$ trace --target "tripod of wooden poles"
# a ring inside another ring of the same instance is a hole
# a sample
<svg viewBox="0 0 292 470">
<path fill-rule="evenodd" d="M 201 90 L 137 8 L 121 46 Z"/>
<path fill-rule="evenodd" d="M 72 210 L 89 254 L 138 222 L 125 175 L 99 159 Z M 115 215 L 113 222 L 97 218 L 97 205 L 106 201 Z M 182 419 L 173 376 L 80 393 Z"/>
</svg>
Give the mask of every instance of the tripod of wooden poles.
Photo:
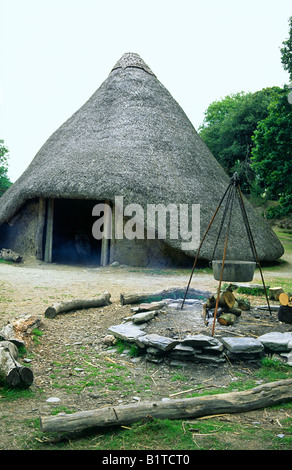
<svg viewBox="0 0 292 470">
<path fill-rule="evenodd" d="M 227 228 L 224 246 L 222 264 L 218 288 L 218 292 L 216 301 L 213 324 L 212 331 L 212 336 L 214 336 L 215 325 L 217 313 L 223 273 L 230 228 L 232 211 L 235 198 L 237 196 L 239 203 L 243 219 L 247 234 L 254 260 L 259 268 L 261 277 L 270 314 L 271 314 L 271 310 L 268 297 L 260 262 L 258 257 L 253 237 L 247 215 L 242 194 L 237 176 L 237 173 L 234 173 L 224 194 L 216 209 L 204 235 L 200 243 L 195 259 L 188 284 L 185 293 L 181 308 L 183 308 L 191 282 L 195 267 L 196 266 L 200 251 L 204 241 L 225 198 L 227 199 L 218 235 L 214 250 L 214 255 L 226 217 L 228 217 L 227 224 Z"/>
</svg>

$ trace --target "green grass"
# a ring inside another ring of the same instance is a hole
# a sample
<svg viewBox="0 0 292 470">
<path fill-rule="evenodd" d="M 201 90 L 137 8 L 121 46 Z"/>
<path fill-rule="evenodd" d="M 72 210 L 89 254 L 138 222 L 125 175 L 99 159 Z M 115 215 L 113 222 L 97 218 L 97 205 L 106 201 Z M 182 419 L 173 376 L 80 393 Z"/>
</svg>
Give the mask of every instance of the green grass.
<svg viewBox="0 0 292 470">
<path fill-rule="evenodd" d="M 284 247 L 286 253 L 291 255 L 292 253 L 292 233 L 287 232 L 282 229 L 274 228 L 274 231 L 278 237 Z"/>
<path fill-rule="evenodd" d="M 280 406 L 267 408 L 280 410 L 283 415 L 280 425 L 271 426 L 267 420 L 267 426 L 244 419 L 238 414 L 231 418 L 225 415 L 191 420 L 161 420 L 148 417 L 144 420 L 130 425 L 100 430 L 96 429 L 85 432 L 70 434 L 62 433 L 42 434 L 38 419 L 24 420 L 23 437 L 18 439 L 20 449 L 81 450 L 217 450 L 259 449 L 264 450 L 292 449 L 292 428 L 291 423 L 292 403 L 284 404 Z M 53 387 L 59 388 L 68 393 L 77 395 L 85 389 L 97 391 L 105 398 L 110 390 L 116 390 L 126 396 L 145 391 L 151 386 L 151 374 L 144 376 L 144 383 L 137 387 L 128 367 L 117 362 L 109 362 L 105 357 L 84 355 L 80 358 L 76 353 L 68 356 L 63 362 L 54 362 L 51 380 Z M 266 382 L 292 378 L 292 369 L 271 357 L 266 357 L 261 362 L 261 366 L 251 374 L 242 372 L 233 375 L 237 380 L 232 381 L 228 386 L 216 389 L 205 389 L 203 384 L 197 384 L 198 391 L 184 394 L 183 398 L 246 390 L 257 386 L 260 380 Z M 0 394 L 9 400 L 18 400 L 29 400 L 34 396 L 32 390 L 7 390 L 0 388 Z M 185 387 L 187 378 L 181 370 L 170 374 L 169 383 L 180 384 L 182 392 Z M 77 366 L 83 368 L 84 375 L 72 385 L 68 385 L 68 371 L 73 374 Z M 59 406 L 52 407 L 51 415 L 75 412 L 74 407 Z M 285 435 L 282 439 L 278 437 L 279 433 Z M 4 415 L 2 419 L 10 420 Z M 244 413 L 245 418 L 250 414 Z M 99 360 L 93 364 L 94 359 Z"/>
</svg>

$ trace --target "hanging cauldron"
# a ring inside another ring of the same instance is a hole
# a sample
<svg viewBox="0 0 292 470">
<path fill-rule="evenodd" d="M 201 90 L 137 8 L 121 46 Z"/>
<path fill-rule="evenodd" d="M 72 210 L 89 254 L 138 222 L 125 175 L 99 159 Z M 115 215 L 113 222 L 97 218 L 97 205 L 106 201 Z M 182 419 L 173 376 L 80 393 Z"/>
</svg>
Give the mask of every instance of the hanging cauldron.
<svg viewBox="0 0 292 470">
<path fill-rule="evenodd" d="M 225 260 L 223 270 L 222 277 L 222 281 L 235 282 L 249 282 L 253 280 L 254 271 L 255 269 L 256 263 L 251 261 L 226 260 Z M 215 280 L 220 280 L 221 276 L 222 260 L 213 260 L 212 263 L 213 273 Z"/>
</svg>

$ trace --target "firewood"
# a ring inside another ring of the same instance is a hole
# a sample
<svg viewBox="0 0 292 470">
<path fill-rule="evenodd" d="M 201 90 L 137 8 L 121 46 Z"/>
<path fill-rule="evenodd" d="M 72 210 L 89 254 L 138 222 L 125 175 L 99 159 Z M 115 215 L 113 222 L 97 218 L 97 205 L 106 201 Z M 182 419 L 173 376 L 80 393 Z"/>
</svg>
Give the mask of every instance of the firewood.
<svg viewBox="0 0 292 470">
<path fill-rule="evenodd" d="M 218 318 L 218 322 L 222 325 L 233 325 L 236 321 L 237 316 L 231 313 L 222 313 Z"/>
<path fill-rule="evenodd" d="M 219 307 L 226 307 L 231 308 L 234 306 L 235 302 L 235 298 L 233 294 L 230 290 L 225 290 L 220 292 L 218 304 Z M 207 308 L 211 308 L 215 307 L 217 298 L 217 295 L 214 295 L 207 299 L 206 306 Z"/>
<path fill-rule="evenodd" d="M 229 308 L 227 312 L 225 313 L 229 313 L 233 314 L 238 317 L 239 316 L 241 315 L 242 311 L 240 308 L 232 307 L 234 308 Z"/>
<path fill-rule="evenodd" d="M 6 383 L 9 387 L 14 388 L 28 388 L 33 382 L 33 373 L 31 369 L 23 366 L 17 362 L 18 356 L 18 350 L 15 344 L 9 341 L 0 341 L 0 378 L 2 382 Z"/>
<path fill-rule="evenodd" d="M 238 298 L 237 297 L 234 306 L 234 308 L 237 308 L 243 311 L 247 311 L 250 310 L 250 303 L 248 299 Z"/>
<path fill-rule="evenodd" d="M 104 408 L 83 411 L 65 415 L 47 416 L 41 417 L 40 422 L 42 432 L 77 432 L 89 429 L 105 427 L 126 425 L 143 420 L 148 415 L 157 419 L 193 419 L 205 416 L 224 413 L 240 413 L 288 402 L 292 402 L 292 379 L 284 380 L 260 385 L 252 389 L 239 392 L 233 392 L 221 394 L 201 396 L 193 398 L 177 399 L 167 401 L 143 402 L 136 404 L 102 407 Z"/>
<path fill-rule="evenodd" d="M 77 310 L 92 308 L 108 305 L 110 304 L 110 299 L 111 295 L 106 291 L 102 296 L 86 299 L 76 299 L 65 302 L 56 303 L 52 306 L 47 308 L 45 312 L 45 317 L 50 318 L 55 318 L 59 313 L 63 313 L 72 311 Z"/>
<path fill-rule="evenodd" d="M 280 293 L 279 297 L 279 301 L 282 306 L 292 306 L 292 298 L 291 294 L 287 294 L 283 292 L 284 293 Z"/>
</svg>

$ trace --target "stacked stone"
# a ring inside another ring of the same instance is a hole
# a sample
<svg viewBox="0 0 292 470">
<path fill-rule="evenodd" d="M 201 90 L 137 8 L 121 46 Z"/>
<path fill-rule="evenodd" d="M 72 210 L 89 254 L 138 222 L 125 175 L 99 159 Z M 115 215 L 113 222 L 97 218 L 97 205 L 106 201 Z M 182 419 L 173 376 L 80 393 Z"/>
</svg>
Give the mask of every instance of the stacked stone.
<svg viewBox="0 0 292 470">
<path fill-rule="evenodd" d="M 283 333 L 277 332 L 273 332 L 262 335 L 258 339 L 262 343 L 267 354 L 274 354 L 274 353 L 278 354 L 281 359 L 289 365 L 292 366 L 292 332 L 287 332 Z"/>
<path fill-rule="evenodd" d="M 253 361 L 261 359 L 264 355 L 264 347 L 262 343 L 257 339 L 249 337 L 222 337 L 221 341 L 225 349 L 225 353 L 227 357 L 231 360 L 238 361 Z"/>
<path fill-rule="evenodd" d="M 192 335 L 187 336 L 178 343 L 171 351 L 168 357 L 173 360 L 186 361 L 199 362 L 218 363 L 226 361 L 223 354 L 223 346 L 221 342 L 215 338 L 206 335 L 198 334 L 190 336 Z"/>
</svg>

